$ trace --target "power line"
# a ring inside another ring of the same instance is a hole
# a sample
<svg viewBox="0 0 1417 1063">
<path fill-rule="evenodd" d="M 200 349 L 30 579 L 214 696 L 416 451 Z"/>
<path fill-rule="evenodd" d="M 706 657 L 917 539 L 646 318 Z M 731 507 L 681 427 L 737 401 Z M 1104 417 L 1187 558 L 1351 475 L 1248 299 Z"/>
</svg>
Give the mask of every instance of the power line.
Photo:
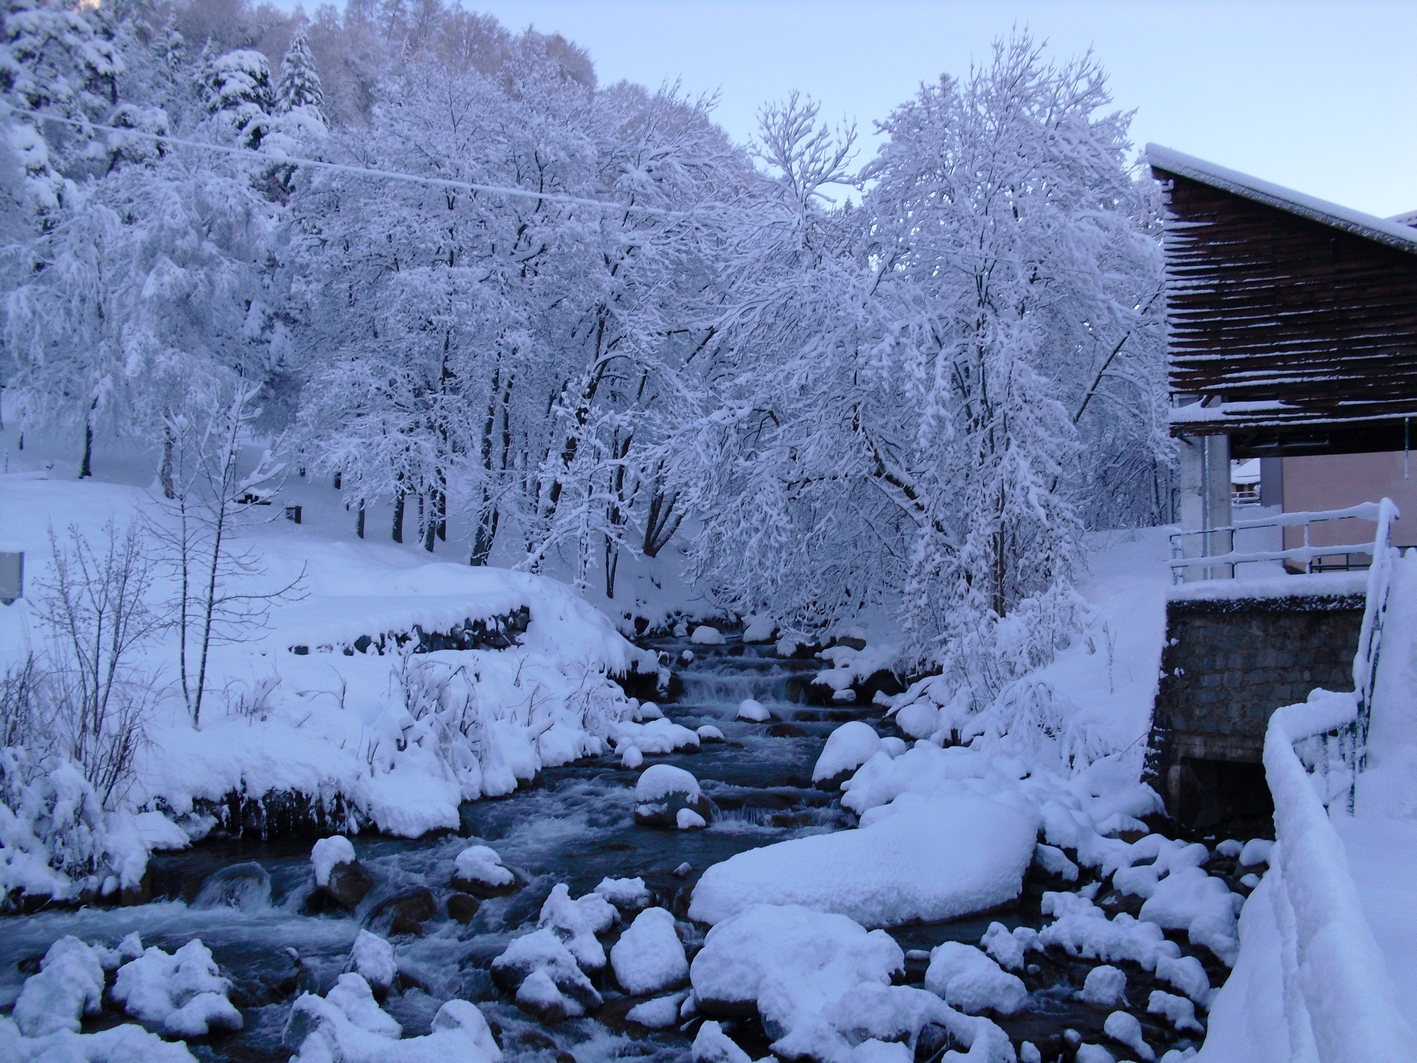
<svg viewBox="0 0 1417 1063">
<path fill-rule="evenodd" d="M 673 218 L 687 218 L 686 212 L 618 202 L 597 200 L 554 193 L 538 192 L 521 188 L 484 184 L 332 162 L 284 154 L 268 154 L 253 149 L 184 139 L 166 134 L 89 122 L 52 115 L 22 111 L 8 104 L 0 103 L 0 107 L 12 114 L 45 122 L 61 123 L 84 131 L 97 130 L 129 136 L 145 137 L 162 145 L 174 145 L 231 156 L 248 157 L 266 164 L 285 164 L 314 168 L 361 177 L 400 181 L 442 188 L 485 193 L 600 209 L 652 214 Z"/>
</svg>

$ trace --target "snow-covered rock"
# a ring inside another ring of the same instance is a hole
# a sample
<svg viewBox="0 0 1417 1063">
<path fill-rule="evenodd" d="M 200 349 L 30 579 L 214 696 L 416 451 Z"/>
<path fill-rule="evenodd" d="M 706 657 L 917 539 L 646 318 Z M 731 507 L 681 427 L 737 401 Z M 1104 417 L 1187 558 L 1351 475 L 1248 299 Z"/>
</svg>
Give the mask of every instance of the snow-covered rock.
<svg viewBox="0 0 1417 1063">
<path fill-rule="evenodd" d="M 1210 999 L 1210 982 L 1204 967 L 1196 957 L 1161 956 L 1156 960 L 1155 971 L 1158 980 L 1167 982 L 1179 990 L 1197 1004 L 1205 1005 Z"/>
<path fill-rule="evenodd" d="M 292 1008 L 282 1037 L 283 1046 L 296 1052 L 291 1063 L 447 1063 L 453 1059 L 470 1063 L 501 1063 L 502 1055 L 481 1012 L 470 1002 L 454 999 L 443 1004 L 433 1018 L 429 1035 L 391 1040 L 388 1024 L 394 1021 L 385 1014 L 382 1021 L 368 1010 L 372 997 L 366 1001 L 349 979 L 357 979 L 358 975 L 345 975 L 326 999 L 307 993 L 298 998 Z M 349 984 L 350 991 L 340 994 L 335 991 Z"/>
<path fill-rule="evenodd" d="M 1149 995 L 1147 1013 L 1164 1017 L 1180 1032 L 1195 1032 L 1203 1035 L 1206 1031 L 1196 1018 L 1194 1002 L 1186 997 L 1168 993 L 1162 990 L 1155 990 Z"/>
<path fill-rule="evenodd" d="M 663 908 L 653 907 L 641 912 L 612 948 L 610 958 L 615 977 L 627 994 L 636 995 L 652 993 L 675 987 L 688 979 L 689 969 L 684 947 L 677 934 L 673 914 Z"/>
<path fill-rule="evenodd" d="M 315 886 L 330 886 L 330 872 L 341 863 L 354 863 L 354 843 L 342 835 L 334 835 L 333 838 L 321 838 L 310 849 L 310 866 L 315 867 Z"/>
<path fill-rule="evenodd" d="M 1125 1002 L 1126 975 L 1122 970 L 1110 965 L 1101 965 L 1089 971 L 1082 989 L 1077 995 L 1080 1000 L 1101 1007 L 1112 1007 Z"/>
<path fill-rule="evenodd" d="M 749 698 L 743 700 L 740 704 L 736 714 L 736 718 L 747 722 L 758 723 L 766 722 L 771 719 L 771 714 L 758 700 Z"/>
<path fill-rule="evenodd" d="M 227 998 L 231 983 L 220 974 L 210 951 L 199 939 L 192 939 L 171 955 L 156 946 L 148 947 L 142 955 L 119 968 L 111 994 L 115 1001 L 122 1004 L 126 1013 L 142 1022 L 160 1024 L 172 1035 L 187 1037 L 203 1036 L 213 1030 L 236 1030 L 242 1028 L 243 1018 Z"/>
<path fill-rule="evenodd" d="M 580 967 L 595 970 L 605 967 L 606 959 L 604 948 L 595 936 L 606 931 L 618 921 L 618 912 L 603 895 L 592 892 L 574 900 L 570 899 L 568 887 L 564 883 L 555 885 L 543 905 L 540 914 L 539 926 L 553 930 L 563 942 Z"/>
<path fill-rule="evenodd" d="M 725 643 L 725 638 L 719 630 L 711 625 L 703 624 L 694 628 L 689 640 L 696 645 L 721 645 Z"/>
<path fill-rule="evenodd" d="M 584 1008 L 575 1000 L 562 993 L 546 969 L 538 969 L 530 974 L 518 988 L 515 998 L 517 1004 L 539 1022 L 548 1025 L 555 1025 L 569 1018 L 584 1015 Z"/>
<path fill-rule="evenodd" d="M 1037 820 L 1028 807 L 1021 809 L 971 792 L 890 808 L 891 814 L 858 829 L 794 839 L 743 852 L 707 869 L 694 889 L 689 913 L 692 919 L 715 924 L 757 903 L 798 904 L 821 911 L 840 913 L 869 926 L 890 926 L 914 920 L 938 921 L 1002 905 L 1019 895 L 1024 874 L 1034 854 Z"/>
<path fill-rule="evenodd" d="M 1104 1034 L 1113 1040 L 1128 1047 L 1145 1063 L 1154 1063 L 1156 1058 L 1154 1050 L 1147 1044 L 1143 1036 L 1141 1024 L 1136 1017 L 1124 1011 L 1113 1011 L 1106 1019 L 1104 1025 Z"/>
<path fill-rule="evenodd" d="M 780 1040 L 796 1029 L 816 1022 L 825 1006 L 866 981 L 889 986 L 893 974 L 903 970 L 904 956 L 898 945 L 883 931 L 869 931 L 844 916 L 814 912 L 803 907 L 756 904 L 713 927 L 690 967 L 695 1005 L 701 1014 L 730 1016 L 742 1015 L 745 1008 L 756 1008 L 770 1037 Z"/>
<path fill-rule="evenodd" d="M 397 974 L 397 967 L 393 947 L 387 940 L 361 928 L 352 946 L 349 966 L 351 970 L 361 976 L 376 994 L 383 994 L 388 992 Z"/>
<path fill-rule="evenodd" d="M 626 1019 L 651 1029 L 664 1029 L 674 1026 L 679 1022 L 681 1006 L 689 995 L 686 991 L 655 998 L 641 1003 L 630 1009 L 626 1014 Z"/>
<path fill-rule="evenodd" d="M 696 728 L 696 732 L 701 742 L 710 743 L 720 743 L 726 740 L 725 736 L 721 729 L 713 725 L 704 724 Z"/>
<path fill-rule="evenodd" d="M 945 942 L 931 951 L 931 957 L 924 981 L 925 989 L 941 997 L 950 1005 L 972 1015 L 991 1010 L 1008 1016 L 1022 1009 L 1027 1001 L 1027 994 L 1024 984 L 1017 976 L 1007 973 L 990 957 L 975 947 L 957 942 Z"/>
<path fill-rule="evenodd" d="M 744 618 L 744 629 L 742 638 L 745 643 L 756 643 L 772 641 L 777 630 L 777 626 L 770 615 L 763 614 L 761 615 L 751 615 Z"/>
<path fill-rule="evenodd" d="M 992 922 L 981 939 L 980 947 L 992 957 L 1001 967 L 1011 970 L 1021 970 L 1025 965 L 1026 953 L 1037 939 L 1037 932 L 1031 928 L 1019 927 L 1011 932 L 1000 922 Z"/>
<path fill-rule="evenodd" d="M 39 973 L 27 978 L 14 1005 L 13 1017 L 21 1033 L 30 1038 L 42 1037 L 60 1030 L 80 1031 L 82 1016 L 95 1014 L 101 1009 L 105 978 L 100 958 L 92 947 L 72 936 L 65 936 L 52 944 L 41 961 Z"/>
<path fill-rule="evenodd" d="M 842 781 L 881 750 L 881 739 L 872 727 L 861 721 L 850 721 L 835 729 L 828 738 L 826 744 L 813 769 L 812 780 L 814 784 L 830 789 L 838 787 Z"/>
<path fill-rule="evenodd" d="M 599 894 L 622 911 L 640 909 L 649 905 L 651 897 L 643 879 L 639 877 L 621 879 L 606 877 L 595 887 L 594 892 Z"/>
<path fill-rule="evenodd" d="M 622 767 L 632 770 L 638 768 L 643 764 L 644 756 L 640 749 L 636 746 L 632 745 L 627 745 L 622 748 L 621 755 L 621 763 Z"/>
<path fill-rule="evenodd" d="M 1226 964 L 1233 966 L 1238 952 L 1237 907 L 1233 895 L 1224 882 L 1197 867 L 1191 866 L 1173 870 L 1155 885 L 1140 912 L 1141 918 L 1155 923 L 1164 929 L 1185 929 L 1193 945 L 1206 947 Z"/>
<path fill-rule="evenodd" d="M 493 849 L 484 845 L 474 845 L 461 850 L 455 859 L 455 869 L 451 884 L 456 889 L 482 897 L 488 897 L 514 890 L 516 886 L 516 876 L 505 867 L 499 854 Z"/>
<path fill-rule="evenodd" d="M 691 1047 L 691 1056 L 693 1063 L 751 1063 L 751 1057 L 725 1034 L 718 1022 L 710 1020 L 702 1023 Z"/>
<path fill-rule="evenodd" d="M 1271 851 L 1274 845 L 1273 841 L 1258 838 L 1249 840 L 1244 846 L 1238 856 L 1238 864 L 1246 868 L 1268 863 Z"/>
<path fill-rule="evenodd" d="M 494 960 L 491 969 L 494 980 L 507 989 L 517 989 L 535 972 L 543 970 L 558 990 L 586 1011 L 600 1006 L 602 999 L 556 932 L 549 928 L 541 928 L 529 934 L 514 939 L 503 953 Z"/>
<path fill-rule="evenodd" d="M 1045 892 L 1042 899 L 1042 912 L 1058 916 L 1056 920 L 1041 930 L 1037 938 L 1037 947 L 1057 946 L 1074 956 L 1098 959 L 1107 962 L 1132 961 L 1149 970 L 1156 970 L 1160 961 L 1180 956 L 1179 946 L 1166 939 L 1160 927 L 1153 923 L 1138 920 L 1123 911 L 1111 919 L 1087 897 L 1080 894 Z"/>
<path fill-rule="evenodd" d="M 663 755 L 682 749 L 699 749 L 700 739 L 695 731 L 666 719 L 656 719 L 644 724 L 629 721 L 622 721 L 609 726 L 609 733 L 616 749 L 622 752 L 629 746 L 638 749 L 642 755 Z"/>
<path fill-rule="evenodd" d="M 655 764 L 645 770 L 636 782 L 634 820 L 642 825 L 662 829 L 689 829 L 707 824 L 712 814 L 711 805 L 700 789 L 697 779 L 689 771 L 667 764 Z M 679 823 L 679 813 L 683 811 L 689 811 L 700 818 L 701 824 L 690 823 L 687 828 Z"/>
</svg>

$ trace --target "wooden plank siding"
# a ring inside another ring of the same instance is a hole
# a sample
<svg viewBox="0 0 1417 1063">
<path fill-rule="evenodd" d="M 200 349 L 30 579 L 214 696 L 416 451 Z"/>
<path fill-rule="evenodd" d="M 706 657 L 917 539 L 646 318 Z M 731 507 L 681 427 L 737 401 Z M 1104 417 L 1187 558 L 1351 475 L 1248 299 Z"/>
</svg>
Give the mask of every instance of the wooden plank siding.
<svg viewBox="0 0 1417 1063">
<path fill-rule="evenodd" d="M 1371 232 L 1343 217 L 1322 220 L 1299 198 L 1294 209 L 1195 175 L 1169 171 L 1152 160 L 1153 173 L 1162 184 L 1166 212 L 1164 242 L 1170 388 L 1174 396 L 1200 396 L 1207 403 L 1174 408 L 1172 434 L 1229 434 L 1235 455 L 1402 449 L 1408 438 L 1408 418 L 1417 418 L 1417 231 L 1409 244 L 1378 218 Z"/>
</svg>

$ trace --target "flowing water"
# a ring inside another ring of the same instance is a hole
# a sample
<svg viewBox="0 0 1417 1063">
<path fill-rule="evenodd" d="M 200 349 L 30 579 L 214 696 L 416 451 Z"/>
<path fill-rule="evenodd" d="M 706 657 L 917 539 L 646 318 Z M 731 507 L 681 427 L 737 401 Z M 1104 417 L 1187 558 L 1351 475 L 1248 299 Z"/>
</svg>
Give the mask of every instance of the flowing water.
<svg viewBox="0 0 1417 1063">
<path fill-rule="evenodd" d="M 769 646 L 690 647 L 686 639 L 651 641 L 681 664 L 668 717 L 690 728 L 710 723 L 724 731 L 726 743 L 705 743 L 701 751 L 651 758 L 691 770 L 716 808 L 713 823 L 705 832 L 664 832 L 638 826 L 633 821 L 633 789 L 639 770 L 623 770 L 613 755 L 543 772 L 533 787 L 503 798 L 464 805 L 461 831 L 414 840 L 356 837 L 357 857 L 377 883 L 354 914 L 306 914 L 306 902 L 314 886 L 309 860 L 310 839 L 212 842 L 152 859 L 155 902 L 134 907 L 47 912 L 0 922 L 0 1007 L 8 1008 L 50 944 L 66 933 L 112 945 L 131 932 L 170 951 L 198 936 L 235 984 L 230 997 L 244 1015 L 243 1031 L 189 1044 L 199 1059 L 288 1061 L 280 1036 L 292 1003 L 301 991 L 326 992 L 347 964 L 351 943 L 361 927 L 388 933 L 391 902 L 423 888 L 431 891 L 438 912 L 422 925 L 422 935 L 394 937 L 402 987 L 384 1005 L 410 1036 L 424 1034 L 442 1001 L 456 996 L 479 1002 L 509 1058 L 579 1063 L 634 1056 L 685 1059 L 694 1028 L 650 1033 L 622 1018 L 639 999 L 620 996 L 604 975 L 592 976 L 607 1002 L 594 1016 L 547 1028 L 526 1017 L 491 981 L 488 967 L 513 936 L 535 925 L 543 901 L 556 883 L 565 882 L 577 897 L 606 877 L 643 877 L 656 902 L 674 911 L 691 954 L 706 929 L 686 921 L 690 889 L 704 868 L 748 848 L 854 824 L 835 796 L 811 787 L 811 770 L 829 732 L 847 718 L 882 725 L 877 707 L 808 706 L 803 694 L 820 661 L 778 659 Z M 1108 1010 L 1081 1005 L 1070 996 L 1095 963 L 1034 954 L 1028 1010 L 1000 1022 L 1015 1040 L 1033 1039 L 1048 1060 L 1069 1052 L 1061 1034 L 1069 1028 L 1096 1042 Z M 465 926 L 446 915 L 454 858 L 472 839 L 490 844 L 527 883 L 517 894 L 485 901 Z M 927 950 L 946 939 L 975 943 L 991 921 L 1039 927 L 1042 884 L 1030 882 L 1017 907 L 984 916 L 892 930 L 905 950 Z M 1144 1015 L 1148 976 L 1128 964 L 1129 994 L 1153 1044 L 1175 1043 L 1174 1035 Z M 754 725 L 734 719 L 739 702 L 751 696 L 764 703 L 775 720 Z M 755 1057 L 766 1054 L 766 1039 L 750 1022 L 733 1031 Z M 918 951 L 908 961 L 907 981 L 920 982 L 926 964 Z M 107 1008 L 86 1031 L 128 1020 Z M 1138 902 L 1113 899 L 1110 910 L 1135 910 Z M 697 658 L 685 666 L 680 655 L 691 647 Z M 1210 961 L 1213 984 L 1224 970 Z"/>
</svg>

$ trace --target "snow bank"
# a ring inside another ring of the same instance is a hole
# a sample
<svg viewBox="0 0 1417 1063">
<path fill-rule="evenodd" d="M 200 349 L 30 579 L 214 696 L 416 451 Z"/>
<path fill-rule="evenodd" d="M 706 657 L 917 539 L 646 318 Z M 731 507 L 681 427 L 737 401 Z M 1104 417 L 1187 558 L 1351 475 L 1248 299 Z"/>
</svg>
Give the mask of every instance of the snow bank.
<svg viewBox="0 0 1417 1063">
<path fill-rule="evenodd" d="M 689 914 L 695 920 L 716 924 L 758 903 L 797 904 L 821 911 L 843 914 L 869 926 L 890 926 L 914 920 L 937 921 L 1004 904 L 1018 896 L 1034 847 L 1038 824 L 1030 808 L 1019 808 L 972 792 L 915 801 L 860 829 L 799 838 L 740 853 L 707 869 L 694 889 Z"/>
<path fill-rule="evenodd" d="M 9 1063 L 196 1063 L 195 1058 L 182 1042 L 168 1043 L 136 1024 L 125 1024 L 84 1036 L 65 1029 L 33 1038 L 23 1036 L 11 1018 L 0 1016 L 0 1058 Z"/>
</svg>

